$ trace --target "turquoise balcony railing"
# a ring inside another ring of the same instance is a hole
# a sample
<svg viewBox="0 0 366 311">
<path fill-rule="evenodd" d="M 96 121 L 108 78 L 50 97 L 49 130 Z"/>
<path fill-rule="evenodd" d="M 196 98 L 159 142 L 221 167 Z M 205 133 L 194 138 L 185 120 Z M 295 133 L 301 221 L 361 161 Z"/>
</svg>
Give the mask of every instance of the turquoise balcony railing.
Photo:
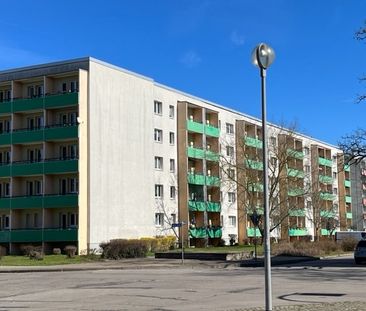
<svg viewBox="0 0 366 311">
<path fill-rule="evenodd" d="M 350 196 L 345 196 L 345 199 L 346 203 L 352 203 L 352 197 Z"/>
<path fill-rule="evenodd" d="M 187 148 L 187 153 L 188 157 L 199 159 L 203 159 L 205 156 L 205 151 L 202 149 L 190 147 Z"/>
<path fill-rule="evenodd" d="M 192 200 L 188 201 L 188 205 L 189 211 L 195 211 L 204 212 L 206 209 L 206 203 L 203 201 L 190 201 Z"/>
<path fill-rule="evenodd" d="M 351 181 L 349 180 L 345 180 L 344 183 L 345 187 L 346 187 L 350 188 L 351 186 Z"/>
<path fill-rule="evenodd" d="M 219 128 L 216 127 L 211 125 L 206 125 L 204 129 L 205 133 L 207 136 L 218 137 L 220 136 L 220 132 Z"/>
<path fill-rule="evenodd" d="M 220 158 L 220 155 L 218 153 L 208 150 L 207 150 L 205 154 L 205 156 L 206 160 L 211 161 L 218 162 Z"/>
<path fill-rule="evenodd" d="M 190 238 L 207 238 L 208 236 L 208 234 L 206 228 L 190 228 L 189 230 L 189 234 Z"/>
<path fill-rule="evenodd" d="M 304 228 L 298 229 L 296 229 L 292 228 L 291 230 L 290 228 L 288 232 L 289 236 L 305 236 L 309 235 L 308 230 Z"/>
<path fill-rule="evenodd" d="M 207 212 L 221 212 L 221 204 L 218 202 L 207 202 Z"/>
<path fill-rule="evenodd" d="M 209 238 L 221 238 L 222 236 L 222 228 L 220 227 L 209 227 L 211 228 L 207 228 L 207 233 Z"/>
<path fill-rule="evenodd" d="M 287 154 L 291 157 L 298 159 L 303 159 L 304 157 L 304 153 L 301 151 L 300 151 L 293 149 L 288 148 L 287 150 Z"/>
<path fill-rule="evenodd" d="M 320 193 L 320 199 L 325 200 L 332 201 L 334 200 L 336 196 L 334 194 L 325 192 L 321 192 L 323 193 Z"/>
<path fill-rule="evenodd" d="M 189 131 L 203 134 L 204 132 L 204 125 L 201 123 L 189 120 L 187 120 L 187 130 Z"/>
<path fill-rule="evenodd" d="M 293 189 L 289 189 L 288 192 L 288 196 L 301 196 L 305 194 L 305 193 L 304 189 L 299 188 L 295 188 Z"/>
<path fill-rule="evenodd" d="M 337 214 L 333 211 L 322 210 L 321 212 L 320 210 L 320 216 L 324 218 L 334 218 L 336 215 Z"/>
<path fill-rule="evenodd" d="M 264 146 L 262 146 L 262 141 L 256 138 L 247 136 L 247 137 L 244 138 L 245 145 L 257 148 L 261 148 L 260 149 Z"/>
<path fill-rule="evenodd" d="M 187 179 L 189 184 L 202 185 L 206 184 L 205 183 L 205 176 L 200 174 L 196 174 L 188 173 Z"/>
<path fill-rule="evenodd" d="M 247 236 L 250 237 L 261 237 L 261 234 L 259 229 L 257 228 L 247 228 Z"/>
<path fill-rule="evenodd" d="M 291 177 L 300 178 L 304 178 L 304 175 L 305 177 L 304 171 L 299 170 L 291 168 L 288 168 L 287 171 L 287 175 Z"/>
<path fill-rule="evenodd" d="M 206 185 L 208 186 L 212 186 L 219 187 L 220 185 L 220 178 L 215 176 L 206 176 Z"/>
<path fill-rule="evenodd" d="M 248 168 L 256 170 L 263 170 L 263 162 L 259 161 L 252 160 L 248 159 L 245 159 L 245 166 Z"/>
<path fill-rule="evenodd" d="M 352 219 L 352 213 L 351 212 L 347 212 L 346 215 L 347 220 L 348 219 Z"/>
<path fill-rule="evenodd" d="M 319 175 L 319 181 L 326 184 L 332 184 L 333 182 L 333 178 L 331 176 Z"/>
<path fill-rule="evenodd" d="M 306 214 L 305 209 L 293 209 L 289 211 L 289 216 L 298 217 L 304 217 Z"/>
<path fill-rule="evenodd" d="M 327 159 L 320 157 L 318 158 L 318 162 L 320 165 L 329 166 L 327 167 L 332 167 L 333 162 L 332 161 L 332 160 Z"/>
</svg>

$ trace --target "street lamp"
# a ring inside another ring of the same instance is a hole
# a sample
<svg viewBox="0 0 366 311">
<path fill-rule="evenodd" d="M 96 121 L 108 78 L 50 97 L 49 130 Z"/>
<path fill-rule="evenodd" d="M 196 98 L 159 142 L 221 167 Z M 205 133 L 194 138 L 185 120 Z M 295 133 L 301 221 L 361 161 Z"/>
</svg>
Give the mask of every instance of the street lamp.
<svg viewBox="0 0 366 311">
<path fill-rule="evenodd" d="M 268 155 L 267 148 L 268 150 L 267 141 L 266 106 L 266 69 L 271 65 L 274 60 L 275 56 L 274 50 L 265 43 L 260 43 L 252 52 L 252 63 L 260 68 L 262 109 L 262 140 L 263 148 L 262 146 L 263 156 L 263 184 L 264 206 L 264 255 L 265 277 L 265 305 L 266 311 L 272 311 L 272 296 L 271 273 L 270 243 L 269 218 L 269 206 L 268 183 Z"/>
</svg>

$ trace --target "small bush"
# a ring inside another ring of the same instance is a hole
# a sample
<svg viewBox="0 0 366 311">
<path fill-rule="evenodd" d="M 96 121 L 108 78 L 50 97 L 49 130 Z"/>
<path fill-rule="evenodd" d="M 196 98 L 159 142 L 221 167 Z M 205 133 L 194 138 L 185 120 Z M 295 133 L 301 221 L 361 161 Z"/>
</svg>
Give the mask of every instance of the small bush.
<svg viewBox="0 0 366 311">
<path fill-rule="evenodd" d="M 328 255 L 332 253 L 339 252 L 340 248 L 336 242 L 332 240 L 325 240 L 321 241 L 315 242 L 300 241 L 296 241 L 292 243 L 283 242 L 273 245 L 273 249 L 272 253 L 275 255 L 292 256 L 321 256 Z"/>
<path fill-rule="evenodd" d="M 43 260 L 44 258 L 43 254 L 42 253 L 38 251 L 32 250 L 31 252 L 30 250 L 29 257 L 32 260 Z"/>
<path fill-rule="evenodd" d="M 357 240 L 351 237 L 347 237 L 343 239 L 342 239 L 341 243 L 341 247 L 343 251 L 347 252 L 352 251 L 354 250 L 358 242 Z"/>
<path fill-rule="evenodd" d="M 162 252 L 170 250 L 175 248 L 176 241 L 176 237 L 174 236 L 161 236 L 157 237 L 153 237 L 155 238 L 147 237 L 141 238 L 140 240 L 145 242 L 147 246 L 148 250 L 148 252 Z"/>
<path fill-rule="evenodd" d="M 29 256 L 32 251 L 42 252 L 42 248 L 41 246 L 27 245 L 22 245 L 21 244 L 20 249 L 23 255 L 28 256 Z"/>
<path fill-rule="evenodd" d="M 126 258 L 131 258 L 146 257 L 148 250 L 148 245 L 147 241 L 134 239 L 129 240 L 125 239 L 116 239 L 106 243 L 101 243 L 100 246 L 103 250 L 102 257 L 108 259 L 114 259 L 114 260 Z"/>
<path fill-rule="evenodd" d="M 61 253 L 61 249 L 59 248 L 53 248 L 53 254 L 56 255 L 60 255 Z"/>
<path fill-rule="evenodd" d="M 64 251 L 66 255 L 68 258 L 72 258 L 75 257 L 76 251 L 77 251 L 77 247 L 73 245 L 67 245 L 66 247 L 65 245 Z"/>
</svg>

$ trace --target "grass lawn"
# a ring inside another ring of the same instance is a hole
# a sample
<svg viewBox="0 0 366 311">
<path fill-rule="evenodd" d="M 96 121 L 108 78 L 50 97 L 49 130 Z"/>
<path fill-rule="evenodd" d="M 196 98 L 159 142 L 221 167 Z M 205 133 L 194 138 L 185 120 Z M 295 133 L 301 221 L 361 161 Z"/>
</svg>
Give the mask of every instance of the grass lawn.
<svg viewBox="0 0 366 311">
<path fill-rule="evenodd" d="M 43 266 L 54 265 L 73 264 L 77 264 L 96 261 L 100 258 L 97 256 L 92 257 L 84 256 L 76 256 L 73 258 L 67 258 L 66 255 L 46 255 L 43 260 L 32 260 L 28 258 L 30 257 L 24 256 L 12 256 L 3 256 L 0 261 L 0 266 Z"/>
</svg>

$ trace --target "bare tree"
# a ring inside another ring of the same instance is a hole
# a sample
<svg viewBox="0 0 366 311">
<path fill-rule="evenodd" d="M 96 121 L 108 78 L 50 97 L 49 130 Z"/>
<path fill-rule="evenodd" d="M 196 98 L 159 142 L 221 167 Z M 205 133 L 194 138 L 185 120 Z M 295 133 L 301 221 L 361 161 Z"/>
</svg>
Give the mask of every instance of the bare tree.
<svg viewBox="0 0 366 311">
<path fill-rule="evenodd" d="M 355 36 L 356 40 L 363 41 L 361 40 L 366 40 L 366 23 L 365 21 L 365 25 L 359 28 L 360 29 L 356 31 Z M 366 99 L 366 94 L 361 94 L 360 96 L 359 94 L 356 101 L 359 103 L 364 100 Z M 366 76 L 364 76 L 359 79 L 361 82 L 366 80 Z"/>
</svg>

